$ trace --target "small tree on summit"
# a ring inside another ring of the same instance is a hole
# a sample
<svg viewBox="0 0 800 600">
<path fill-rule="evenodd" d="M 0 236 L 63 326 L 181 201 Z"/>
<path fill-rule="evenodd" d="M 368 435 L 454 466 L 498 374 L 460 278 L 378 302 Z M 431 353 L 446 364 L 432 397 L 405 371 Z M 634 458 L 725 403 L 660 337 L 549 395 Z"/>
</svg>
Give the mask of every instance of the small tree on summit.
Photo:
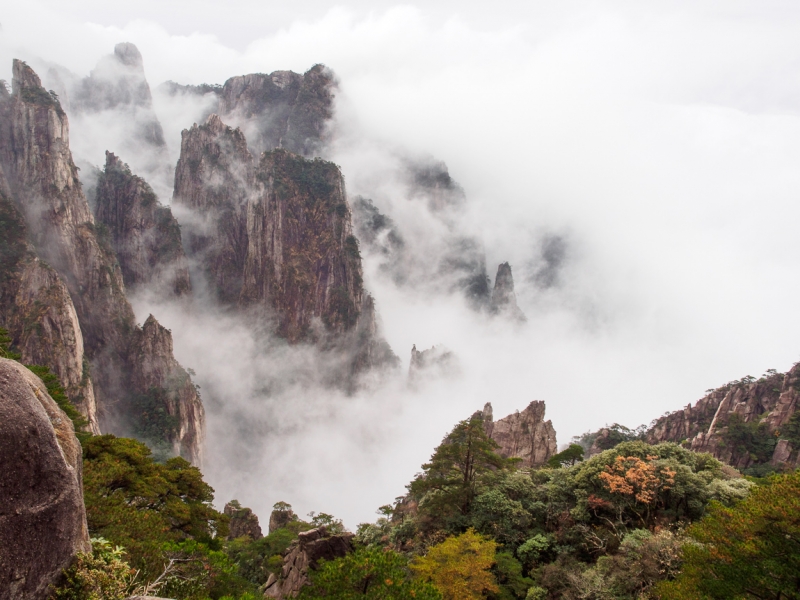
<svg viewBox="0 0 800 600">
<path fill-rule="evenodd" d="M 552 468 L 557 468 L 567 466 L 572 466 L 584 460 L 584 449 L 580 444 L 573 443 L 565 450 L 551 457 L 548 461 L 548 466 Z"/>
<path fill-rule="evenodd" d="M 422 466 L 423 471 L 409 484 L 408 488 L 412 495 L 419 499 L 423 499 L 429 513 L 436 513 L 444 517 L 454 514 L 468 515 L 475 497 L 477 485 L 482 476 L 493 471 L 510 467 L 517 460 L 503 458 L 495 452 L 499 445 L 488 436 L 484 428 L 482 419 L 478 414 L 471 418 L 460 422 L 436 449 L 429 462 Z"/>
</svg>

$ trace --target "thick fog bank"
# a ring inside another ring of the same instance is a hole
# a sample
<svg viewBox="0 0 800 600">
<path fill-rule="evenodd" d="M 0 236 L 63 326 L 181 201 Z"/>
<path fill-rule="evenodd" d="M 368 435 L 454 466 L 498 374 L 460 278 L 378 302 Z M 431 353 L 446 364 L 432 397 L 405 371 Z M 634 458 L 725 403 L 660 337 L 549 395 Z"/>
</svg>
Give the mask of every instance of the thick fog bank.
<svg viewBox="0 0 800 600">
<path fill-rule="evenodd" d="M 221 504 L 235 496 L 265 519 L 278 499 L 292 503 L 300 515 L 312 510 L 334 513 L 353 527 L 398 494 L 453 424 L 491 400 L 496 418 L 542 398 L 562 444 L 572 436 L 617 421 L 632 427 L 699 399 L 705 389 L 771 368 L 785 370 L 798 359 L 800 240 L 794 229 L 800 215 L 800 81 L 798 77 L 800 9 L 781 3 L 677 3 L 668 8 L 647 8 L 637 3 L 603 2 L 550 9 L 510 5 L 502 12 L 476 5 L 393 6 L 378 10 L 304 4 L 302 19 L 275 13 L 274 29 L 231 43 L 231 34 L 251 6 L 245 2 L 213 22 L 195 16 L 198 30 L 187 30 L 178 16 L 120 8 L 118 13 L 69 10 L 49 2 L 19 3 L 5 12 L 0 33 L 0 77 L 9 78 L 12 57 L 22 58 L 43 72 L 56 63 L 85 78 L 119 41 L 132 41 L 140 49 L 170 169 L 178 158 L 181 132 L 208 109 L 203 98 L 174 98 L 159 92 L 160 82 L 221 83 L 232 75 L 288 69 L 302 72 L 320 61 L 340 78 L 333 141 L 325 156 L 341 165 L 350 198 L 367 197 L 403 234 L 403 278 L 382 253 L 362 243 L 366 287 L 375 297 L 387 339 L 403 362 L 401 371 L 349 397 L 325 384 L 330 358 L 304 347 L 288 347 L 251 323 L 204 307 L 155 302 L 144 294 L 132 300 L 140 322 L 151 312 L 173 333 L 177 360 L 194 370 L 208 414 L 207 474 Z M 476 313 L 436 265 L 442 253 L 456 253 L 464 236 L 486 251 L 486 270 L 493 282 L 498 263 L 511 263 L 519 306 L 528 318 L 522 325 Z M 433 212 L 409 192 L 408 164 L 431 157 L 444 161 L 467 199 L 456 209 Z M 122 132 L 124 125 L 105 114 L 72 120 L 72 143 L 85 185 Z M 457 356 L 457 371 L 408 385 L 406 375 L 411 345 L 421 350 L 441 343 Z M 150 151 L 133 147 L 120 157 L 145 177 Z M 154 172 L 151 183 L 163 202 L 170 202 L 169 173 Z"/>
</svg>

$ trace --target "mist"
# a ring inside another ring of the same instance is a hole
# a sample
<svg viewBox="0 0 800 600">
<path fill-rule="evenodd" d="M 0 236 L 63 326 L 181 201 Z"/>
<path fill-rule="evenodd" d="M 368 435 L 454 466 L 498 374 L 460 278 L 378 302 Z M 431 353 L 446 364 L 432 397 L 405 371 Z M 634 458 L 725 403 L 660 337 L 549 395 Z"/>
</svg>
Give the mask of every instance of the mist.
<svg viewBox="0 0 800 600">
<path fill-rule="evenodd" d="M 142 292 L 131 299 L 140 323 L 152 312 L 173 333 L 176 359 L 196 372 L 208 418 L 205 476 L 215 489 L 218 506 L 235 497 L 266 521 L 273 503 L 286 500 L 301 516 L 312 510 L 332 513 L 352 528 L 397 496 L 453 425 L 490 401 L 498 418 L 543 399 L 562 445 L 584 431 L 617 422 L 633 427 L 701 398 L 704 390 L 772 367 L 784 371 L 797 361 L 800 318 L 793 304 L 800 289 L 800 241 L 793 227 L 800 216 L 800 78 L 799 7 L 781 2 L 675 3 L 657 8 L 626 2 L 561 3 L 559 7 L 436 3 L 425 5 L 299 3 L 296 14 L 241 1 L 225 15 L 175 1 L 166 12 L 147 2 L 113 12 L 93 2 L 68 9 L 52 2 L 31 2 L 6 9 L 0 32 L 0 78 L 10 79 L 11 58 L 25 59 L 42 75 L 56 63 L 85 78 L 118 42 L 130 41 L 140 49 L 172 169 L 180 149 L 180 131 L 199 119 L 207 107 L 202 98 L 167 98 L 156 87 L 168 79 L 184 84 L 219 83 L 234 75 L 288 69 L 301 73 L 321 61 L 340 79 L 334 133 L 326 157 L 342 167 L 350 199 L 368 197 L 401 231 L 412 275 L 400 282 L 387 267 L 387 256 L 362 244 L 366 289 L 374 296 L 386 338 L 403 362 L 400 370 L 350 396 L 324 385 L 331 358 L 309 347 L 290 347 L 240 318 L 198 302 L 189 308 Z M 459 235 L 480 241 L 492 282 L 498 263 L 510 261 L 524 326 L 475 312 L 435 266 Z M 71 118 L 71 145 L 77 161 L 101 167 L 105 150 L 119 153 L 169 203 L 168 177 L 152 182 L 145 171 L 149 150 L 107 148 L 125 135 L 108 114 L 104 120 Z M 438 213 L 408 192 L 407 161 L 429 157 L 444 161 L 467 198 L 460 208 Z M 406 376 L 411 345 L 421 350 L 442 343 L 458 358 L 459 374 L 426 378 L 410 387 Z"/>
</svg>

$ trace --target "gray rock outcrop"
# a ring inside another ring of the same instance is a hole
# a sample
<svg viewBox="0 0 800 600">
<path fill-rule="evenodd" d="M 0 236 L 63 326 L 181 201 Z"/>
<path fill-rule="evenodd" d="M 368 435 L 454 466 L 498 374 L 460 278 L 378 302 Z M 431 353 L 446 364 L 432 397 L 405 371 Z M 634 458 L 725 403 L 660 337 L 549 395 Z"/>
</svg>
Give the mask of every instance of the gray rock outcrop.
<svg viewBox="0 0 800 600">
<path fill-rule="evenodd" d="M 77 553 L 91 551 L 87 527 L 82 488 L 82 452 L 71 421 L 52 399 L 40 379 L 16 361 L 0 358 L 0 463 L 3 467 L 0 471 L 0 600 L 39 600 L 47 596 L 49 586 L 55 582 Z"/>
<path fill-rule="evenodd" d="M 47 355 L 46 343 L 53 342 L 51 355 L 35 359 L 54 369 L 76 406 L 87 416 L 93 430 L 130 435 L 130 424 L 139 414 L 132 400 L 151 393 L 153 378 L 146 377 L 149 346 L 136 326 L 133 311 L 125 295 L 125 284 L 113 249 L 100 233 L 81 186 L 69 146 L 69 123 L 58 99 L 43 88 L 38 76 L 22 61 L 14 60 L 11 94 L 0 88 L 0 208 L 5 216 L 15 214 L 24 226 L 22 234 L 15 234 L 9 259 L 0 262 L 0 293 L 3 304 L 24 312 L 21 318 L 11 315 L 10 331 L 16 345 L 34 355 L 37 346 Z M 199 397 L 184 386 L 186 393 L 170 394 L 178 388 L 156 390 L 158 395 L 166 395 L 166 411 L 183 419 L 178 426 L 183 451 L 185 438 L 202 442 L 202 419 L 198 414 Z M 163 353 L 151 358 L 151 364 L 162 363 L 161 373 L 175 373 L 170 343 L 157 345 L 160 351 L 169 346 L 169 358 Z M 36 340 L 24 333 L 32 328 L 43 333 Z M 178 409 L 169 403 L 180 400 L 190 403 Z M 199 458 L 199 451 L 187 450 L 187 456 Z"/>
<path fill-rule="evenodd" d="M 257 73 L 232 77 L 221 86 L 186 86 L 167 81 L 160 89 L 171 96 L 185 94 L 216 97 L 216 102 L 211 104 L 212 112 L 217 114 L 227 123 L 242 130 L 246 136 L 248 143 L 255 154 L 280 148 L 308 157 L 319 156 L 328 138 L 329 122 L 333 113 L 333 100 L 336 89 L 336 82 L 333 73 L 322 65 L 316 65 L 302 75 L 291 71 L 276 71 L 269 74 Z"/>
<path fill-rule="evenodd" d="M 460 370 L 457 357 L 454 353 L 445 347 L 440 345 L 421 351 L 417 350 L 416 345 L 412 345 L 409 369 L 409 379 L 412 381 L 426 374 L 434 376 L 451 375 L 457 374 Z"/>
<path fill-rule="evenodd" d="M 262 531 L 257 517 L 250 508 L 242 507 L 238 501 L 234 500 L 225 505 L 224 510 L 224 514 L 230 518 L 228 539 L 231 540 L 243 537 L 248 537 L 253 540 L 257 540 L 263 537 Z"/>
<path fill-rule="evenodd" d="M 493 314 L 500 315 L 519 322 L 524 322 L 527 320 L 525 316 L 519 308 L 517 304 L 513 278 L 511 268 L 508 262 L 499 265 L 491 298 L 490 309 Z"/>
<path fill-rule="evenodd" d="M 270 576 L 264 588 L 264 597 L 281 599 L 296 597 L 300 591 L 308 582 L 308 570 L 316 568 L 320 560 L 333 560 L 344 556 L 353 550 L 353 534 L 347 533 L 334 535 L 330 535 L 323 526 L 309 531 L 300 533 L 297 540 L 289 547 L 284 555 L 284 561 L 280 577 Z"/>
<path fill-rule="evenodd" d="M 88 373 L 83 338 L 76 311 L 65 283 L 54 269 L 36 257 L 34 249 L 27 241 L 27 227 L 21 214 L 11 199 L 0 168 L 0 244 L 2 257 L 0 265 L 0 326 L 6 328 L 11 338 L 12 345 L 21 355 L 21 363 L 47 366 L 60 380 L 70 401 L 87 420 L 89 432 L 100 433 L 93 385 Z"/>
<path fill-rule="evenodd" d="M 556 454 L 557 450 L 556 433 L 550 420 L 544 421 L 545 409 L 545 401 L 532 401 L 523 411 L 514 413 L 497 421 L 493 420 L 493 412 L 490 402 L 485 406 L 482 415 L 486 432 L 500 446 L 497 452 L 503 457 L 521 459 L 520 467 L 536 467 L 545 464 L 550 457 Z"/>
<path fill-rule="evenodd" d="M 144 179 L 132 174 L 128 166 L 112 153 L 107 151 L 105 168 L 98 180 L 95 204 L 95 215 L 98 221 L 107 227 L 110 237 L 110 241 L 119 262 L 125 284 L 128 289 L 142 287 L 165 296 L 188 294 L 191 289 L 188 265 L 182 246 L 180 228 L 169 207 L 162 205 L 151 188 Z"/>
<path fill-rule="evenodd" d="M 352 232 L 351 215 L 341 172 L 335 164 L 318 159 L 309 160 L 281 149 L 265 152 L 256 166 L 242 131 L 226 126 L 217 115 L 211 115 L 206 123 L 182 132 L 181 156 L 176 169 L 173 205 L 184 225 L 190 258 L 203 265 L 210 288 L 217 301 L 274 322 L 276 333 L 291 343 L 309 342 L 339 349 L 348 355 L 346 370 L 357 371 L 381 365 L 375 361 L 397 361 L 386 345 L 380 343 L 374 305 L 364 292 L 359 244 Z"/>
<path fill-rule="evenodd" d="M 758 463 L 758 457 L 740 445 L 728 443 L 726 439 L 730 428 L 734 423 L 754 425 L 758 423 L 764 432 L 776 441 L 771 460 L 773 465 L 791 467 L 800 464 L 799 448 L 794 448 L 789 440 L 780 439 L 781 431 L 797 411 L 800 398 L 800 362 L 785 374 L 772 371 L 758 380 L 750 377 L 730 383 L 710 392 L 694 404 L 657 419 L 646 433 L 645 438 L 649 443 L 670 441 L 683 444 L 698 452 L 708 452 L 720 460 L 738 469 L 743 469 Z"/>
<path fill-rule="evenodd" d="M 58 93 L 66 111 L 74 119 L 92 119 L 114 133 L 113 138 L 103 139 L 115 150 L 133 159 L 137 170 L 164 180 L 171 172 L 163 130 L 154 109 L 151 91 L 145 75 L 143 58 L 137 47 L 131 43 L 118 43 L 114 48 L 114 52 L 101 58 L 88 77 L 81 78 L 62 68 L 51 69 L 47 74 L 48 83 Z"/>
<path fill-rule="evenodd" d="M 174 454 L 182 456 L 196 466 L 202 466 L 205 431 L 205 412 L 197 388 L 192 382 L 190 375 L 174 358 L 172 335 L 170 331 L 159 324 L 151 314 L 141 327 L 133 331 L 130 353 L 138 358 L 131 362 L 130 381 L 132 389 L 144 391 L 148 395 L 158 394 L 157 400 L 162 404 L 175 425 L 164 437 L 164 441 L 172 444 Z"/>
<path fill-rule="evenodd" d="M 284 528 L 290 523 L 296 520 L 297 518 L 290 505 L 283 502 L 277 502 L 274 506 L 269 519 L 269 532 L 270 534 L 279 529 Z"/>
</svg>

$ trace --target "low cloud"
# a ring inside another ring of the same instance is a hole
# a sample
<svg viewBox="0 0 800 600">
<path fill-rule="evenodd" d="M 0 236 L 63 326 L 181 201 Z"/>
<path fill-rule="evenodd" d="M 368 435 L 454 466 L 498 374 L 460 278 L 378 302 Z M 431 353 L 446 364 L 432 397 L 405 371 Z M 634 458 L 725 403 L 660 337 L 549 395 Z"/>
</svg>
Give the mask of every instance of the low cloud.
<svg viewBox="0 0 800 600">
<path fill-rule="evenodd" d="M 82 77 L 121 40 L 138 45 L 152 89 L 166 79 L 189 84 L 220 83 L 232 75 L 287 69 L 303 72 L 318 61 L 330 66 L 340 79 L 337 136 L 328 156 L 342 166 L 350 194 L 368 197 L 395 222 L 415 260 L 436 260 L 452 230 L 475 237 L 485 249 L 490 278 L 500 262 L 510 261 L 526 325 L 516 326 L 472 311 L 461 294 L 425 285 L 403 285 L 380 267 L 385 257 L 365 251 L 365 284 L 376 299 L 389 342 L 407 366 L 410 349 L 443 344 L 456 355 L 463 375 L 408 389 L 404 374 L 350 397 L 320 385 L 313 368 L 326 360 L 309 349 L 287 347 L 228 315 L 134 299 L 140 321 L 151 311 L 174 332 L 177 359 L 197 372 L 209 414 L 209 477 L 221 503 L 235 496 L 265 519 L 273 502 L 284 499 L 303 512 L 318 510 L 341 515 L 351 527 L 397 495 L 453 424 L 491 400 L 499 417 L 543 398 L 560 440 L 612 421 L 634 426 L 700 398 L 704 389 L 769 368 L 787 369 L 798 357 L 796 337 L 800 324 L 793 302 L 800 290 L 800 240 L 793 229 L 799 215 L 800 87 L 797 78 L 799 8 L 769 3 L 681 3 L 658 7 L 611 1 L 585 5 L 536 6 L 495 11 L 481 4 L 451 5 L 331 8 L 322 4 L 303 4 L 303 18 L 293 19 L 282 13 L 270 32 L 235 45 L 226 41 L 248 4 L 193 33 L 162 17 L 81 20 L 50 3 L 17 3 L 4 18 L 0 39 L 0 70 L 8 79 L 12 57 L 63 65 Z M 441 219 L 408 194 L 400 176 L 404 158 L 428 155 L 444 161 L 468 200 L 450 221 Z M 168 100 L 154 96 L 173 167 L 180 133 L 205 111 L 201 100 Z M 92 163 L 115 124 L 72 122 L 73 148 Z"/>
</svg>

